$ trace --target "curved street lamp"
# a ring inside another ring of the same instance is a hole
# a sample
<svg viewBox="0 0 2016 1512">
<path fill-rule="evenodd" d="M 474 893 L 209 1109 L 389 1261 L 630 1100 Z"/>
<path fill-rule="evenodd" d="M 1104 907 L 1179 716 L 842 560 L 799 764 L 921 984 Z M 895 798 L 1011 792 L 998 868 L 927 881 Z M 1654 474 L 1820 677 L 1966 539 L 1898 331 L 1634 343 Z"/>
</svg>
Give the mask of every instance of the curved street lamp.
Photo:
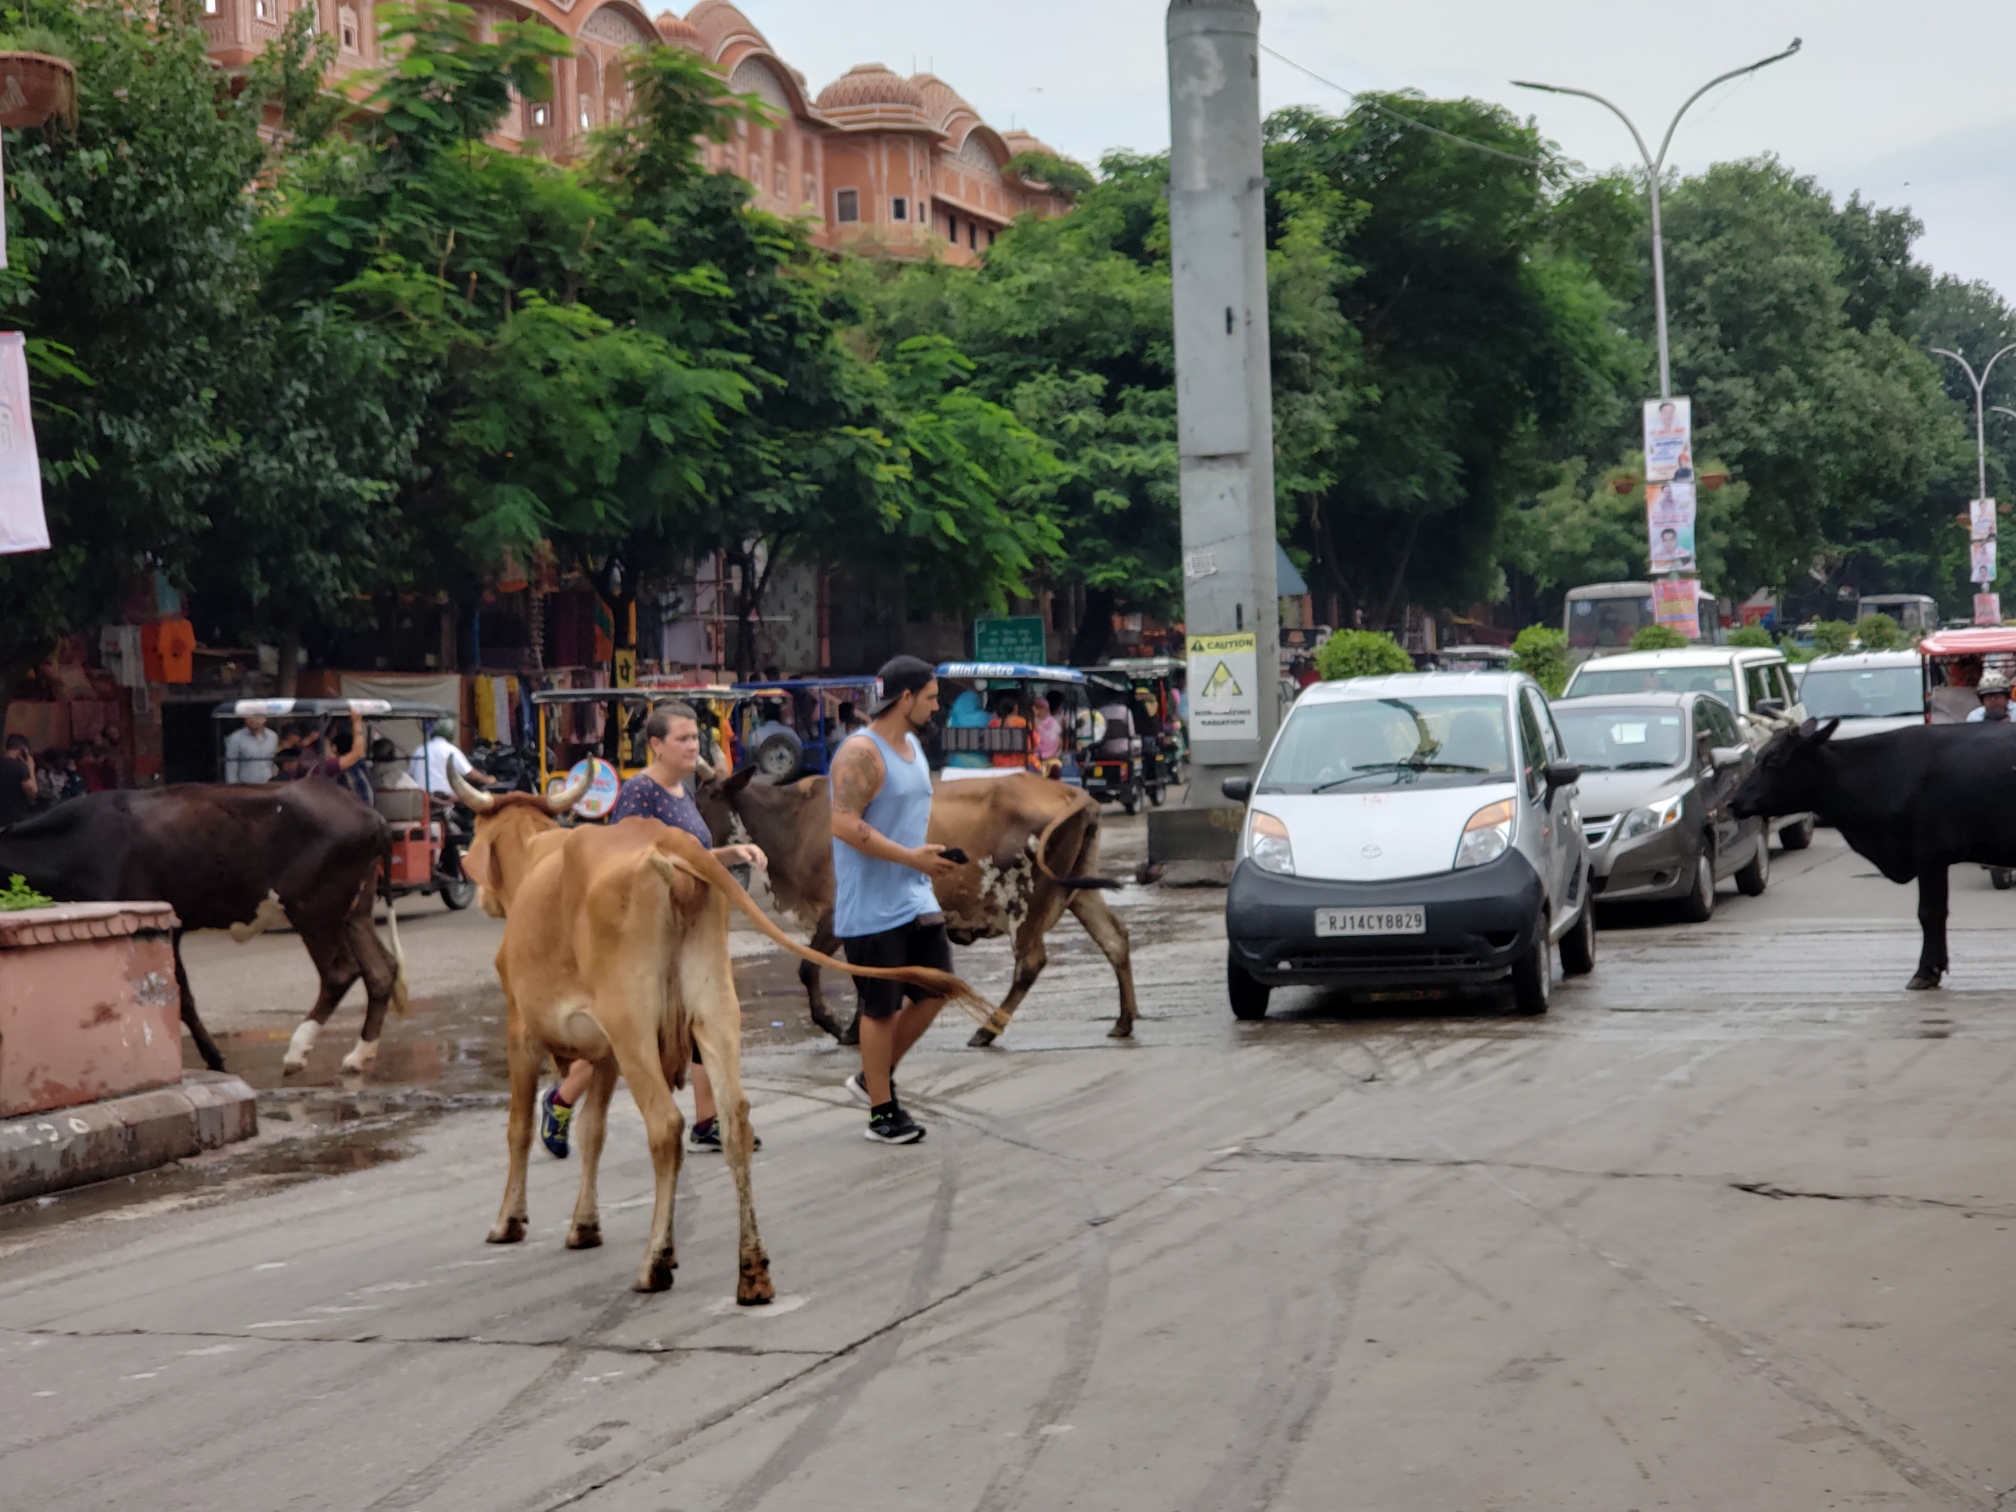
<svg viewBox="0 0 2016 1512">
<path fill-rule="evenodd" d="M 1511 80 L 1516 87 L 1586 98 L 1604 106 L 1623 121 L 1632 136 L 1648 172 L 1651 230 L 1653 252 L 1657 338 L 1661 399 L 1671 398 L 1670 368 L 1660 203 L 1660 179 L 1667 152 L 1681 118 L 1695 101 L 1720 84 L 1754 72 L 1798 53 L 1802 45 L 1801 39 L 1795 38 L 1786 50 L 1710 80 L 1684 102 L 1668 127 L 1655 160 L 1634 123 L 1616 104 L 1591 91 L 1530 81 Z"/>
<path fill-rule="evenodd" d="M 1985 418 L 1983 406 L 1985 385 L 1996 362 L 2016 349 L 2016 343 L 2011 343 L 1998 351 L 1987 361 L 1978 376 L 1969 361 L 1957 351 L 1937 348 L 1930 349 L 1933 353 L 1956 361 L 1966 373 L 1976 392 L 1977 436 L 1977 498 L 1985 499 L 1987 495 L 1985 476 Z M 1997 406 L 1997 410 L 2006 414 L 2013 413 L 2005 407 Z"/>
</svg>

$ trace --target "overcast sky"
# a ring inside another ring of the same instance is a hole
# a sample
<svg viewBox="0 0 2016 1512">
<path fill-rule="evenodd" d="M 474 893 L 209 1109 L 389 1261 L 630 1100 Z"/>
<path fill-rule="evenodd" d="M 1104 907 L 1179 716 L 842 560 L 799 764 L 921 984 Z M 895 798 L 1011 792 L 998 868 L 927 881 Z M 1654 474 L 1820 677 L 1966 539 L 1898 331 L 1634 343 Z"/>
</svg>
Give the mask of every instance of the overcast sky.
<svg viewBox="0 0 2016 1512">
<path fill-rule="evenodd" d="M 1909 205 L 1927 227 L 1917 253 L 1936 268 L 2016 293 L 2016 103 L 2009 95 L 2008 61 L 2016 55 L 2016 5 L 1989 0 L 1702 0 L 1689 4 L 1639 5 L 1606 0 L 1282 0 L 1262 5 L 1262 42 L 1346 88 L 1418 89 L 1433 97 L 1477 96 L 1531 115 L 1570 156 L 1596 169 L 1635 159 L 1625 127 L 1595 103 L 1511 88 L 1515 76 L 1601 92 L 1631 114 L 1654 152 L 1674 110 L 1707 79 L 1804 39 L 1800 55 L 1711 93 L 1687 114 L 1668 159 L 1684 172 L 1769 150 L 1844 198 L 1855 189 L 1881 205 Z M 1027 0 L 947 6 L 940 0 L 740 0 L 779 53 L 820 88 L 857 62 L 880 61 L 903 73 L 932 68 L 998 127 L 1029 129 L 1066 154 L 1091 162 L 1109 147 L 1161 150 L 1169 139 L 1160 0 Z M 1349 101 L 1263 54 L 1263 104 L 1343 108 Z"/>
</svg>

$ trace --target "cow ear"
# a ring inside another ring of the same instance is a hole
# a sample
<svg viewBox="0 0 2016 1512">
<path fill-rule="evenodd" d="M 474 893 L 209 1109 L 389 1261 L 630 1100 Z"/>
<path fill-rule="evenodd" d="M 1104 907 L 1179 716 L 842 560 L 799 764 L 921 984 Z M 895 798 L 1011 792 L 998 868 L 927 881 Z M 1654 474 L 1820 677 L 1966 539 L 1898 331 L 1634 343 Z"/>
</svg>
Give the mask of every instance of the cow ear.
<svg viewBox="0 0 2016 1512">
<path fill-rule="evenodd" d="M 1812 737 L 1811 743 L 1816 746 L 1825 742 L 1833 736 L 1839 727 L 1840 720 L 1836 717 L 1819 729 Z M 1809 719 L 1806 724 L 1810 725 L 1814 722 Z"/>
<path fill-rule="evenodd" d="M 753 763 L 736 771 L 722 783 L 722 790 L 725 795 L 731 798 L 743 790 L 756 775 L 758 770 Z"/>
<path fill-rule="evenodd" d="M 1798 728 L 1798 734 L 1803 738 L 1812 737 L 1817 727 L 1817 720 L 1809 715 Z"/>
</svg>

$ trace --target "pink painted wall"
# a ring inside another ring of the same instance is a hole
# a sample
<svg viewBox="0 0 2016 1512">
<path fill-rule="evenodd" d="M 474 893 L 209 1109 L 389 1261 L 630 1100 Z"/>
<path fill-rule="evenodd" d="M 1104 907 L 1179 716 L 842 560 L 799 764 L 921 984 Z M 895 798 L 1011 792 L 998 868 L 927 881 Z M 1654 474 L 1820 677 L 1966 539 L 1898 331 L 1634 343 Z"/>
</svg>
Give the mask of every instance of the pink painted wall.
<svg viewBox="0 0 2016 1512">
<path fill-rule="evenodd" d="M 177 1083 L 181 1080 L 180 1005 L 169 932 L 178 922 L 167 905 L 156 903 L 75 904 L 0 914 L 0 1118 L 36 1113 Z"/>
</svg>

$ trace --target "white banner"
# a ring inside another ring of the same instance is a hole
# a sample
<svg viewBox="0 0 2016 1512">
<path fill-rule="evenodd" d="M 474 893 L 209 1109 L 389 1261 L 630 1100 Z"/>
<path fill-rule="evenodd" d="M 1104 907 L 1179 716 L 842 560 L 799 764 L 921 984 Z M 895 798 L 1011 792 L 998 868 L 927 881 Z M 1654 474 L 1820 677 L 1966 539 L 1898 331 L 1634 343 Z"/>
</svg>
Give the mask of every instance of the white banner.
<svg viewBox="0 0 2016 1512">
<path fill-rule="evenodd" d="M 1648 483 L 1666 482 L 1677 479 L 1693 480 L 1694 475 L 1691 440 L 1691 399 L 1681 398 L 1644 400 L 1643 417 L 1645 476 Z"/>
<path fill-rule="evenodd" d="M 1971 580 L 1976 583 L 1986 584 L 1993 581 L 1997 571 L 1995 538 L 1970 541 Z"/>
<path fill-rule="evenodd" d="M 1647 520 L 1651 571 L 1655 574 L 1695 570 L 1696 564 L 1695 542 L 1696 510 L 1695 485 L 1690 479 L 1647 484 Z"/>
<path fill-rule="evenodd" d="M 1992 498 L 1970 500 L 1969 510 L 1970 539 L 1976 541 L 1995 538 L 1997 534 L 1996 515 L 1996 501 Z"/>
<path fill-rule="evenodd" d="M 50 545 L 43 502 L 38 459 L 31 418 L 24 338 L 19 332 L 0 332 L 0 555 L 48 549 Z"/>
</svg>

